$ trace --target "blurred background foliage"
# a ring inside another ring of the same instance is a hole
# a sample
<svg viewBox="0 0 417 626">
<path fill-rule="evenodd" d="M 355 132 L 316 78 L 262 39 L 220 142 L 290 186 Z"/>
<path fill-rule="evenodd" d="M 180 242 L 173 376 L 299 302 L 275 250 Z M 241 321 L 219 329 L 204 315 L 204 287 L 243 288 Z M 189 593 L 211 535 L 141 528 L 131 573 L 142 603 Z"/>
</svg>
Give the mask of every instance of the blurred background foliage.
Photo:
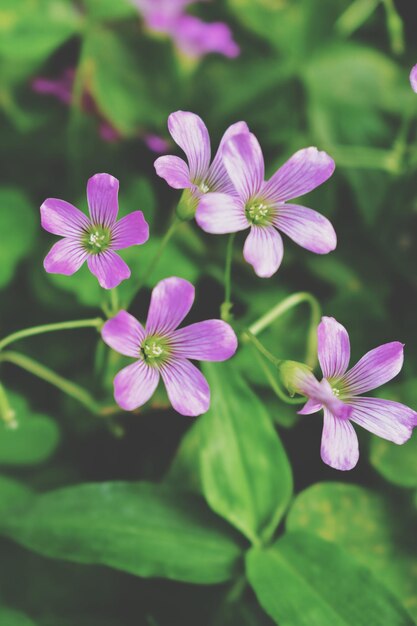
<svg viewBox="0 0 417 626">
<path fill-rule="evenodd" d="M 314 256 L 287 241 L 283 266 L 270 281 L 256 278 L 236 245 L 233 273 L 234 315 L 248 325 L 293 291 L 309 291 L 319 299 L 325 314 L 334 316 L 349 329 L 354 359 L 378 344 L 397 339 L 407 344 L 403 375 L 380 394 L 417 408 L 417 251 L 417 98 L 408 85 L 408 71 L 417 60 L 412 3 L 405 0 L 217 0 L 192 6 L 189 11 L 209 21 L 222 20 L 230 26 L 242 53 L 234 60 L 211 54 L 199 60 L 183 57 L 169 39 L 147 30 L 130 0 L 0 0 L 0 335 L 35 324 L 96 315 L 104 294 L 85 268 L 71 278 L 45 274 L 41 263 L 52 238 L 40 230 L 38 208 L 46 197 L 59 197 L 85 208 L 85 183 L 96 172 L 110 172 L 120 180 L 121 214 L 140 208 L 151 226 L 151 240 L 144 246 L 124 252 L 134 277 L 119 290 L 128 299 L 167 226 L 180 195 L 155 176 L 148 136 L 155 135 L 168 142 L 167 152 L 175 151 L 165 125 L 170 112 L 181 109 L 197 112 L 208 125 L 214 148 L 228 124 L 244 119 L 262 143 L 269 175 L 297 149 L 313 144 L 333 155 L 338 169 L 330 181 L 305 201 L 332 219 L 338 234 L 338 250 L 329 256 Z M 207 555 L 218 531 L 224 541 L 225 561 L 204 569 L 204 547 L 186 576 L 176 568 L 184 553 L 180 539 L 166 575 L 153 561 L 146 571 L 129 562 L 137 544 L 122 546 L 119 559 L 76 553 L 76 545 L 54 545 L 54 519 L 66 519 L 65 502 L 43 501 L 23 523 L 14 522 L 4 532 L 29 549 L 2 539 L 0 573 L 0 626 L 138 625 L 265 626 L 279 622 L 291 626 L 339 624 L 410 624 L 402 609 L 417 619 L 417 558 L 414 540 L 417 479 L 417 436 L 400 448 L 360 431 L 362 454 L 358 467 L 343 477 L 320 462 L 319 451 L 321 424 L 318 416 L 297 417 L 296 408 L 278 402 L 247 346 L 243 346 L 234 360 L 235 373 L 224 393 L 244 394 L 248 382 L 259 396 L 249 395 L 242 421 L 231 419 L 227 438 L 221 425 L 242 410 L 213 393 L 214 409 L 191 428 L 190 421 L 168 410 L 161 391 L 143 413 L 120 415 L 100 420 L 72 400 L 11 365 L 2 365 L 1 376 L 17 414 L 18 428 L 12 431 L 0 423 L 0 510 L 45 491 L 86 482 L 160 480 L 169 468 L 168 485 L 202 492 L 212 510 L 237 529 L 221 534 L 213 513 L 190 500 L 181 528 L 191 532 L 196 519 L 204 520 Z M 217 316 L 223 297 L 222 284 L 226 239 L 203 234 L 193 222 L 182 225 L 130 311 L 142 320 L 147 308 L 149 289 L 161 278 L 174 274 L 196 283 L 197 298 L 191 321 Z M 314 556 L 328 548 L 336 543 L 342 552 L 328 555 L 332 576 L 360 581 L 377 595 L 384 589 L 394 597 L 370 616 L 363 608 L 364 622 L 347 611 L 331 621 L 325 597 L 318 621 L 303 621 L 287 607 L 275 604 L 276 588 L 268 591 L 264 580 L 271 579 L 301 606 L 308 605 L 308 591 L 294 586 L 285 564 L 307 571 L 296 555 L 304 550 L 319 569 L 309 573 L 331 584 L 331 576 Z M 91 390 L 98 399 L 110 399 L 113 373 L 120 368 L 122 357 L 106 352 L 92 331 L 82 330 L 30 339 L 17 348 Z M 279 357 L 303 360 L 308 313 L 302 308 L 289 312 L 261 335 L 266 346 Z M 219 468 L 218 443 L 223 441 L 226 458 L 239 431 L 244 432 L 242 468 L 246 463 L 264 500 L 252 503 L 250 485 L 245 496 L 225 489 L 219 476 L 233 477 L 234 466 Z M 247 558 L 247 574 L 265 611 L 239 577 L 229 589 L 236 554 L 255 537 L 273 534 L 289 506 L 285 535 L 269 561 L 252 549 Z M 57 79 L 70 69 L 72 78 L 70 106 L 34 89 L 35 78 Z M 279 440 L 272 434 L 271 421 L 277 426 L 293 470 L 295 499 L 292 503 L 290 470 Z M 75 496 L 88 518 L 88 502 L 94 510 L 96 493 Z M 109 505 L 115 508 L 121 495 L 116 488 Z M 263 463 L 266 448 L 276 463 Z M 166 501 L 161 515 L 174 516 Z M 155 504 L 153 523 L 161 521 Z M 115 533 L 126 534 L 123 524 Z"/>
</svg>

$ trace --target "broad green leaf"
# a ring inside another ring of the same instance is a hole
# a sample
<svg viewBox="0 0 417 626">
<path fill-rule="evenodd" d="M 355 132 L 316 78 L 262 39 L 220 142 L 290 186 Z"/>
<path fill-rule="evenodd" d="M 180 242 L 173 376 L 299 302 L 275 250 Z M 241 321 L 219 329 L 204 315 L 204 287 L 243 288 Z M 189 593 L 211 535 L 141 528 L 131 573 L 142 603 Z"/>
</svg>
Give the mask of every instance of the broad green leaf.
<svg viewBox="0 0 417 626">
<path fill-rule="evenodd" d="M 205 498 L 213 510 L 226 519 L 255 543 L 262 538 L 270 537 L 275 530 L 287 507 L 292 493 L 292 478 L 290 466 L 284 449 L 263 404 L 236 371 L 232 362 L 220 364 L 205 364 L 203 370 L 211 387 L 211 406 L 208 412 L 200 418 L 184 439 L 175 463 L 175 472 L 180 480 L 188 471 L 198 475 Z"/>
<path fill-rule="evenodd" d="M 413 622 L 394 596 L 379 583 L 370 571 L 359 565 L 346 553 L 337 546 L 312 535 L 301 533 L 288 533 L 268 549 L 252 548 L 247 555 L 247 576 L 263 608 L 281 626 L 354 626 L 412 626 Z"/>
<path fill-rule="evenodd" d="M 47 0 L 2 0 L 0 10 L 0 54 L 12 62 L 16 60 L 28 60 L 39 63 L 45 60 L 57 48 L 80 30 L 81 18 L 72 3 L 64 0 L 55 0 L 51 2 Z"/>
<path fill-rule="evenodd" d="M 21 483 L 13 479 L 0 475 L 0 511 L 5 511 L 9 508 L 19 505 L 30 497 L 32 494 L 31 490 Z"/>
<path fill-rule="evenodd" d="M 0 626 L 36 626 L 35 622 L 25 614 L 5 607 L 0 606 Z"/>
<path fill-rule="evenodd" d="M 158 485 L 147 483 L 114 483 L 89 484 L 61 489 L 34 498 L 28 506 L 0 520 L 0 531 L 24 546 L 46 556 L 87 564 L 102 564 L 143 577 L 162 577 L 181 581 L 207 584 L 225 581 L 234 576 L 240 554 L 240 548 L 235 537 L 227 526 L 207 509 L 203 502 L 193 496 L 182 495 Z"/>
<path fill-rule="evenodd" d="M 410 523 L 405 510 L 401 512 L 393 503 L 376 493 L 362 487 L 335 482 L 316 484 L 302 492 L 295 500 L 287 518 L 287 528 L 291 531 L 303 530 L 316 534 L 322 538 L 339 544 L 359 562 L 371 569 L 377 579 L 394 593 L 417 620 L 417 552 L 411 545 L 407 547 Z"/>
<path fill-rule="evenodd" d="M 17 265 L 23 258 L 29 254 L 34 240 L 35 228 L 35 207 L 32 207 L 28 199 L 20 190 L 3 186 L 0 190 L 0 289 L 6 286 L 12 279 Z"/>
<path fill-rule="evenodd" d="M 88 12 L 94 19 L 105 20 L 121 19 L 138 16 L 138 10 L 136 9 L 132 0 L 117 0 L 117 3 L 113 0 L 83 0 L 85 6 Z"/>
<path fill-rule="evenodd" d="M 7 393 L 11 408 L 14 409 L 17 426 L 13 428 L 0 421 L 0 465 L 21 466 L 41 463 L 49 458 L 57 447 L 60 438 L 58 426 L 54 420 L 42 414 L 33 413 L 23 397 L 11 393 Z"/>
</svg>

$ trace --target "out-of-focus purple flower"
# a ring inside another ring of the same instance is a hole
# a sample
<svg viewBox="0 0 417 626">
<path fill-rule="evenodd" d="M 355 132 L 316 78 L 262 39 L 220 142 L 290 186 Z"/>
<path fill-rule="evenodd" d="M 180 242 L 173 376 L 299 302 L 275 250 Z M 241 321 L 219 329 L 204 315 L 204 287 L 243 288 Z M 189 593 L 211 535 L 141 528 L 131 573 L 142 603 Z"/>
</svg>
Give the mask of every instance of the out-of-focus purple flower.
<svg viewBox="0 0 417 626">
<path fill-rule="evenodd" d="M 283 255 L 283 241 L 278 231 L 282 231 L 302 247 L 319 254 L 325 254 L 335 249 L 337 242 L 335 231 L 329 220 L 314 210 L 286 201 L 308 193 L 327 180 L 333 173 L 335 165 L 330 156 L 314 147 L 303 149 L 295 153 L 268 181 L 264 181 L 264 159 L 259 143 L 252 133 L 247 132 L 230 137 L 224 142 L 222 153 L 224 165 L 238 196 L 227 195 L 224 191 L 205 194 L 200 200 L 196 214 L 197 223 L 205 231 L 214 234 L 232 233 L 250 228 L 243 252 L 245 260 L 253 266 L 257 276 L 270 277 L 279 269 Z"/>
<path fill-rule="evenodd" d="M 144 133 L 143 138 L 144 142 L 148 149 L 157 154 L 161 154 L 167 151 L 170 147 L 169 141 L 158 135 L 151 133 Z"/>
<path fill-rule="evenodd" d="M 71 105 L 73 88 L 75 76 L 75 70 L 72 68 L 67 68 L 57 79 L 51 79 L 43 77 L 37 77 L 32 82 L 32 87 L 35 92 L 46 95 L 50 95 L 56 98 L 67 106 Z M 95 116 L 99 121 L 99 134 L 102 139 L 107 142 L 115 142 L 120 140 L 121 136 L 118 130 L 111 125 L 108 121 L 104 119 L 91 95 L 88 91 L 84 91 L 81 100 L 81 109 L 85 112 Z"/>
<path fill-rule="evenodd" d="M 323 317 L 318 327 L 318 356 L 323 376 L 322 382 L 318 382 L 312 374 L 300 371 L 292 382 L 294 390 L 310 398 L 299 414 L 311 414 L 323 409 L 324 413 L 324 422 L 321 447 L 321 459 L 333 468 L 341 470 L 349 470 L 356 466 L 359 457 L 358 440 L 351 422 L 355 422 L 373 434 L 398 444 L 403 444 L 410 438 L 413 429 L 417 424 L 417 413 L 410 408 L 397 402 L 369 397 L 360 397 L 360 395 L 381 386 L 392 379 L 401 371 L 403 363 L 403 343 L 393 342 L 382 345 L 368 352 L 349 371 L 350 351 L 350 343 L 348 334 L 345 328 L 332 317 Z"/>
<path fill-rule="evenodd" d="M 217 152 L 211 164 L 211 150 L 209 133 L 202 119 L 194 113 L 185 111 L 178 111 L 171 114 L 168 119 L 168 129 L 176 144 L 185 152 L 188 163 L 176 156 L 161 156 L 155 162 L 155 168 L 158 175 L 163 178 L 172 187 L 176 189 L 189 189 L 197 205 L 200 198 L 209 192 L 214 192 L 235 195 L 234 187 L 223 163 L 222 153 L 225 142 L 235 135 L 250 132 L 245 122 L 238 122 L 230 126 L 223 135 Z"/>
<path fill-rule="evenodd" d="M 90 270 L 97 278 L 102 287 L 108 289 L 114 288 L 122 281 L 130 277 L 130 269 L 115 251 L 146 242 L 149 236 L 149 228 L 141 211 L 135 211 L 117 221 L 119 181 L 109 174 L 101 173 L 90 178 L 87 185 L 87 197 L 90 216 L 88 217 L 73 205 L 63 200 L 49 198 L 41 205 L 41 225 L 47 232 L 64 237 L 53 246 L 44 261 L 44 267 L 47 272 L 68 275 L 74 274 L 86 260 Z"/>
<path fill-rule="evenodd" d="M 184 279 L 172 277 L 159 282 L 153 290 L 145 329 L 131 314 L 121 310 L 116 316 L 105 323 L 102 330 L 102 335 L 104 342 L 119 353 L 137 359 L 134 363 L 121 370 L 116 376 L 114 382 L 115 398 L 120 407 L 126 410 L 133 410 L 144 404 L 152 397 L 161 376 L 165 385 L 169 399 L 174 409 L 182 415 L 196 416 L 206 412 L 210 404 L 210 390 L 204 375 L 188 360 L 223 361 L 228 359 L 236 352 L 237 340 L 235 333 L 227 323 L 215 319 L 197 323 L 178 329 L 178 327 L 191 309 L 195 294 L 193 285 Z"/>
<path fill-rule="evenodd" d="M 236 43 L 228 26 L 223 22 L 206 23 L 194 16 L 185 14 L 185 9 L 188 5 L 203 0 L 132 0 L 143 16 L 148 27 L 157 32 L 164 33 L 170 36 L 179 50 L 187 56 L 193 58 L 199 58 L 210 53 L 218 53 L 230 58 L 238 56 L 240 49 Z"/>
<path fill-rule="evenodd" d="M 411 70 L 410 75 L 409 77 L 411 86 L 413 90 L 413 91 L 417 93 L 417 65 L 415 65 Z"/>
</svg>

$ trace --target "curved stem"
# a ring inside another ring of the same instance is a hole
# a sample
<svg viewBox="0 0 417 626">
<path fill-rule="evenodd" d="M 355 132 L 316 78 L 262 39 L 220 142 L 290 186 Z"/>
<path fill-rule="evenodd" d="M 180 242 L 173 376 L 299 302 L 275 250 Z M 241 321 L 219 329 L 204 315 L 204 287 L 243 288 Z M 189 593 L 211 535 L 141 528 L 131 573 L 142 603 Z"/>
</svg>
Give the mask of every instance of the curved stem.
<svg viewBox="0 0 417 626">
<path fill-rule="evenodd" d="M 6 426 L 12 429 L 16 427 L 15 412 L 10 405 L 7 396 L 6 392 L 2 384 L 0 382 L 0 418 L 5 422 Z"/>
<path fill-rule="evenodd" d="M 294 405 L 299 405 L 305 403 L 305 398 L 293 398 L 288 396 L 285 392 L 279 385 L 267 364 L 262 357 L 262 356 L 255 347 L 253 343 L 252 346 L 256 358 L 263 371 L 268 382 L 270 386 L 280 400 L 287 404 Z"/>
<path fill-rule="evenodd" d="M 128 308 L 138 292 L 143 288 L 148 280 L 160 259 L 167 245 L 180 224 L 184 221 L 177 216 L 175 216 L 170 226 L 165 234 L 162 239 L 154 255 L 147 266 L 144 272 L 142 277 L 139 281 L 136 289 L 126 305 L 126 308 Z"/>
<path fill-rule="evenodd" d="M 274 307 L 248 328 L 249 332 L 255 336 L 272 324 L 278 318 L 291 309 L 305 302 L 310 305 L 311 317 L 307 339 L 306 362 L 310 367 L 314 367 L 316 363 L 317 345 L 317 339 L 316 330 L 320 321 L 321 313 L 321 308 L 316 298 L 311 294 L 307 292 L 300 292 L 292 295 L 285 299 Z"/>
<path fill-rule="evenodd" d="M 272 353 L 268 351 L 262 343 L 258 340 L 254 334 L 249 331 L 251 330 L 246 330 L 241 337 L 244 342 L 249 341 L 257 350 L 260 353 L 270 362 L 276 367 L 278 367 L 282 361 L 282 360 L 275 357 Z"/>
<path fill-rule="evenodd" d="M 48 324 L 24 329 L 11 334 L 0 341 L 0 351 L 12 343 L 24 338 L 50 332 L 62 330 L 76 329 L 80 328 L 91 327 L 99 329 L 103 323 L 102 318 L 93 318 L 95 319 L 80 320 Z"/>
<path fill-rule="evenodd" d="M 226 253 L 226 259 L 224 275 L 224 282 L 225 290 L 224 301 L 221 305 L 220 310 L 221 315 L 221 319 L 227 322 L 232 318 L 231 310 L 233 306 L 231 299 L 231 275 L 233 252 L 233 246 L 236 233 L 231 233 L 228 239 Z"/>
<path fill-rule="evenodd" d="M 78 385 L 59 375 L 58 374 L 27 356 L 16 352 L 7 351 L 0 354 L 0 362 L 6 362 L 14 364 L 53 385 L 65 393 L 78 401 L 94 414 L 98 414 L 102 413 L 102 409 L 90 393 Z"/>
</svg>

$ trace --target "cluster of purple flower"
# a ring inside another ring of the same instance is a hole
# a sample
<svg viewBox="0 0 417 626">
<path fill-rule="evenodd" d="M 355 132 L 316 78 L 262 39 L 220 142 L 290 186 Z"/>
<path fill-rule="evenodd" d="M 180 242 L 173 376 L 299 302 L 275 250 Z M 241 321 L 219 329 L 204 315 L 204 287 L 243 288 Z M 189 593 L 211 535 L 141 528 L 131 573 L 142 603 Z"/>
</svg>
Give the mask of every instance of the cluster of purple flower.
<svg viewBox="0 0 417 626">
<path fill-rule="evenodd" d="M 212 163 L 209 133 L 201 118 L 190 112 L 179 111 L 170 115 L 168 125 L 171 136 L 186 154 L 187 162 L 176 156 L 162 156 L 155 161 L 156 172 L 173 188 L 187 190 L 189 204 L 199 226 L 208 233 L 223 234 L 250 229 L 242 252 L 259 277 L 269 277 L 277 271 L 283 256 L 282 232 L 304 248 L 319 254 L 328 253 L 336 248 L 336 234 L 328 219 L 310 208 L 287 202 L 314 189 L 328 179 L 334 171 L 334 162 L 327 154 L 311 147 L 298 151 L 268 180 L 264 181 L 264 160 L 258 141 L 243 121 L 227 128 Z M 159 282 L 153 290 L 145 329 L 129 312 L 121 311 L 103 325 L 102 338 L 115 351 L 136 360 L 117 374 L 114 382 L 116 402 L 125 410 L 133 410 L 150 400 L 162 376 L 172 406 L 183 415 L 197 416 L 209 409 L 210 391 L 204 376 L 189 360 L 221 361 L 230 358 L 237 350 L 237 338 L 230 325 L 220 320 L 210 320 L 177 329 L 191 308 L 194 298 L 194 287 L 182 278 L 172 277 Z M 347 331 L 333 318 L 324 317 L 318 328 L 318 355 L 323 375 L 320 383 L 306 367 L 284 361 L 289 388 L 309 398 L 300 414 L 308 414 L 324 409 L 324 423 L 321 458 L 335 469 L 346 470 L 355 466 L 358 459 L 358 442 L 351 421 L 384 438 L 399 444 L 406 442 L 417 423 L 417 412 L 397 402 L 358 396 L 387 382 L 400 372 L 403 362 L 403 345 L 398 342 L 389 343 L 370 351 L 349 371 L 350 346 Z M 107 174 L 97 174 L 88 181 L 87 192 L 90 218 L 66 201 L 48 198 L 41 207 L 42 226 L 48 231 L 64 238 L 52 247 L 44 262 L 45 271 L 70 275 L 77 271 L 85 261 L 103 288 L 111 289 L 130 276 L 129 267 L 114 251 L 146 242 L 149 236 L 148 227 L 141 211 L 136 211 L 118 221 L 118 180 Z"/>
</svg>

